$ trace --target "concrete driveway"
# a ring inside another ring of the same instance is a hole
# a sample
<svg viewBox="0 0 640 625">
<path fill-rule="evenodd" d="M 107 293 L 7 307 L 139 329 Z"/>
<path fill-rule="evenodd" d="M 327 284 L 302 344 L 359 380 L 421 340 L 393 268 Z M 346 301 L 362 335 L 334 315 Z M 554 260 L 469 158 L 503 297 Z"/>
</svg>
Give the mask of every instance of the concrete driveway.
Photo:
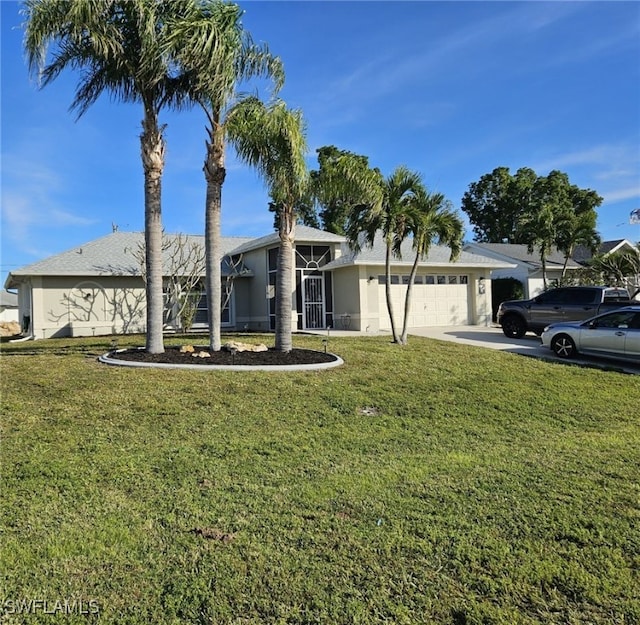
<svg viewBox="0 0 640 625">
<path fill-rule="evenodd" d="M 565 364 L 579 364 L 603 369 L 621 371 L 632 374 L 640 375 L 640 363 L 637 365 L 625 363 L 618 361 L 592 357 L 581 357 L 568 360 L 556 357 L 551 350 L 542 347 L 540 338 L 532 334 L 527 334 L 521 339 L 510 339 L 505 336 L 500 327 L 464 326 L 450 326 L 446 327 L 434 327 L 414 328 L 409 332 L 413 335 L 500 350 Z"/>
</svg>

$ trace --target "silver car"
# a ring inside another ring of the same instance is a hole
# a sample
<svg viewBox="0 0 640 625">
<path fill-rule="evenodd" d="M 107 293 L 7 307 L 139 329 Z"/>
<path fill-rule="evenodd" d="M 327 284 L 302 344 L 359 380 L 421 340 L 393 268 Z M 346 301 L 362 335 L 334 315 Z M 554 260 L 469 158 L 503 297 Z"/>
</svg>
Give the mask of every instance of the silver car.
<svg viewBox="0 0 640 625">
<path fill-rule="evenodd" d="M 550 348 L 558 356 L 564 358 L 570 358 L 578 354 L 591 355 L 624 360 L 640 364 L 640 306 L 633 305 L 600 315 L 582 322 L 574 322 L 558 323 L 547 326 L 544 330 L 541 338 L 543 346 Z"/>
</svg>

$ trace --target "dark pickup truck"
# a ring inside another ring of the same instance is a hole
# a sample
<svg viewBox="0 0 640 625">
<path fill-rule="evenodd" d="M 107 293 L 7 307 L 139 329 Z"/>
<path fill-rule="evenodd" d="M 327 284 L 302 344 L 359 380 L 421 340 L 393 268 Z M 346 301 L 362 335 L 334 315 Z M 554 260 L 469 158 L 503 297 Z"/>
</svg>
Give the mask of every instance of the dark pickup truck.
<svg viewBox="0 0 640 625">
<path fill-rule="evenodd" d="M 553 323 L 584 320 L 617 307 L 638 303 L 630 299 L 629 293 L 626 289 L 606 287 L 580 286 L 578 287 L 564 287 L 548 290 L 529 300 L 514 300 L 501 303 L 497 313 L 497 320 L 506 336 L 512 338 L 521 338 L 528 330 L 540 335 L 545 327 Z"/>
</svg>

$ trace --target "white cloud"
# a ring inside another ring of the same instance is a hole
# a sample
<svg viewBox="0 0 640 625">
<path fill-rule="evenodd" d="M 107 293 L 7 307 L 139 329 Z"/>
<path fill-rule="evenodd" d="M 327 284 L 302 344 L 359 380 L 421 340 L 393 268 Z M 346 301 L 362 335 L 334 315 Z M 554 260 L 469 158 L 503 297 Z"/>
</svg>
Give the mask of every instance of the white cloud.
<svg viewBox="0 0 640 625">
<path fill-rule="evenodd" d="M 605 192 L 602 194 L 606 203 L 613 203 L 637 198 L 640 199 L 640 182 L 634 186 L 616 189 Z"/>
<path fill-rule="evenodd" d="M 395 43 L 393 54 L 387 50 L 365 63 L 359 63 L 355 69 L 334 80 L 324 92 L 329 102 L 348 100 L 353 103 L 354 94 L 361 93 L 367 100 L 399 92 L 406 88 L 412 88 L 416 81 L 423 82 L 435 73 L 447 74 L 453 67 L 458 73 L 461 67 L 458 61 L 461 55 L 477 58 L 487 48 L 494 48 L 503 41 L 539 31 L 575 13 L 581 6 L 570 3 L 543 3 L 542 8 L 533 3 L 521 3 L 504 10 L 497 10 L 484 20 L 471 22 L 443 37 L 428 38 L 423 51 Z M 410 43 L 413 37 L 407 37 L 406 41 Z"/>
<path fill-rule="evenodd" d="M 64 180 L 47 165 L 43 165 L 19 155 L 5 154 L 2 158 L 3 165 L 2 216 L 6 235 L 25 252 L 33 248 L 33 243 L 36 233 L 47 232 L 53 229 L 71 226 L 86 226 L 96 223 L 95 219 L 73 213 L 61 206 L 58 198 L 65 190 Z"/>
<path fill-rule="evenodd" d="M 620 175 L 629 172 L 628 163 L 638 162 L 637 148 L 622 144 L 603 144 L 554 156 L 535 165 L 534 169 L 545 171 L 580 165 L 593 165 L 606 166 L 606 171 L 609 175 L 617 171 Z"/>
</svg>

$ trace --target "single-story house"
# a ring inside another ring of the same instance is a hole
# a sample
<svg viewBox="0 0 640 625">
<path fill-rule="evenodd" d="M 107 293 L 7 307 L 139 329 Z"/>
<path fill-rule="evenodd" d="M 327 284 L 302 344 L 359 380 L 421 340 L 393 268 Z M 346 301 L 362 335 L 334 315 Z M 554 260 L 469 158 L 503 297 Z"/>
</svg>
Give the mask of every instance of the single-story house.
<svg viewBox="0 0 640 625">
<path fill-rule="evenodd" d="M 505 263 L 510 263 L 512 267 L 495 269 L 491 273 L 491 279 L 510 278 L 518 279 L 523 285 L 524 289 L 524 298 L 533 298 L 544 290 L 544 282 L 542 272 L 542 264 L 539 251 L 529 252 L 527 245 L 500 243 L 481 243 L 473 242 L 464 246 L 465 251 L 486 256 Z M 560 280 L 565 262 L 564 254 L 555 248 L 546 257 L 546 275 L 548 283 Z M 581 264 L 570 258 L 567 262 L 566 272 L 571 272 L 582 268 Z"/>
<path fill-rule="evenodd" d="M 636 251 L 637 247 L 632 242 L 627 239 L 616 239 L 618 240 L 606 241 L 601 243 L 596 252 L 597 255 L 605 255 L 613 254 L 617 252 L 632 251 Z M 588 262 L 594 255 L 592 251 L 585 246 L 577 246 L 572 259 L 581 264 L 586 265 Z"/>
<path fill-rule="evenodd" d="M 143 233 L 116 232 L 11 272 L 6 281 L 6 288 L 17 289 L 22 333 L 38 338 L 141 332 L 145 330 L 145 293 L 139 258 Z M 295 290 L 292 296 L 292 331 L 329 328 L 376 332 L 390 327 L 385 301 L 384 243 L 378 238 L 373 246 L 356 253 L 350 249 L 344 237 L 305 226 L 297 226 L 294 250 Z M 434 245 L 427 258 L 420 262 L 414 286 L 410 326 L 487 325 L 491 322 L 491 272 L 511 269 L 514 263 L 465 250 L 454 263 L 449 261 L 450 249 Z M 223 329 L 267 331 L 275 329 L 275 287 L 278 235 L 273 233 L 260 238 L 223 237 L 222 279 L 224 288 L 232 285 L 222 316 Z M 394 259 L 391 269 L 391 292 L 399 322 L 412 262 L 411 241 L 406 241 L 400 258 Z M 206 294 L 202 293 L 197 304 L 193 328 L 207 328 Z M 204 247 L 203 236 L 190 236 L 187 241 Z M 176 327 L 173 319 L 168 315 L 167 328 Z M 170 252 L 165 250 L 165 272 Z M 179 235 L 167 236 L 169 243 Z"/>
</svg>

